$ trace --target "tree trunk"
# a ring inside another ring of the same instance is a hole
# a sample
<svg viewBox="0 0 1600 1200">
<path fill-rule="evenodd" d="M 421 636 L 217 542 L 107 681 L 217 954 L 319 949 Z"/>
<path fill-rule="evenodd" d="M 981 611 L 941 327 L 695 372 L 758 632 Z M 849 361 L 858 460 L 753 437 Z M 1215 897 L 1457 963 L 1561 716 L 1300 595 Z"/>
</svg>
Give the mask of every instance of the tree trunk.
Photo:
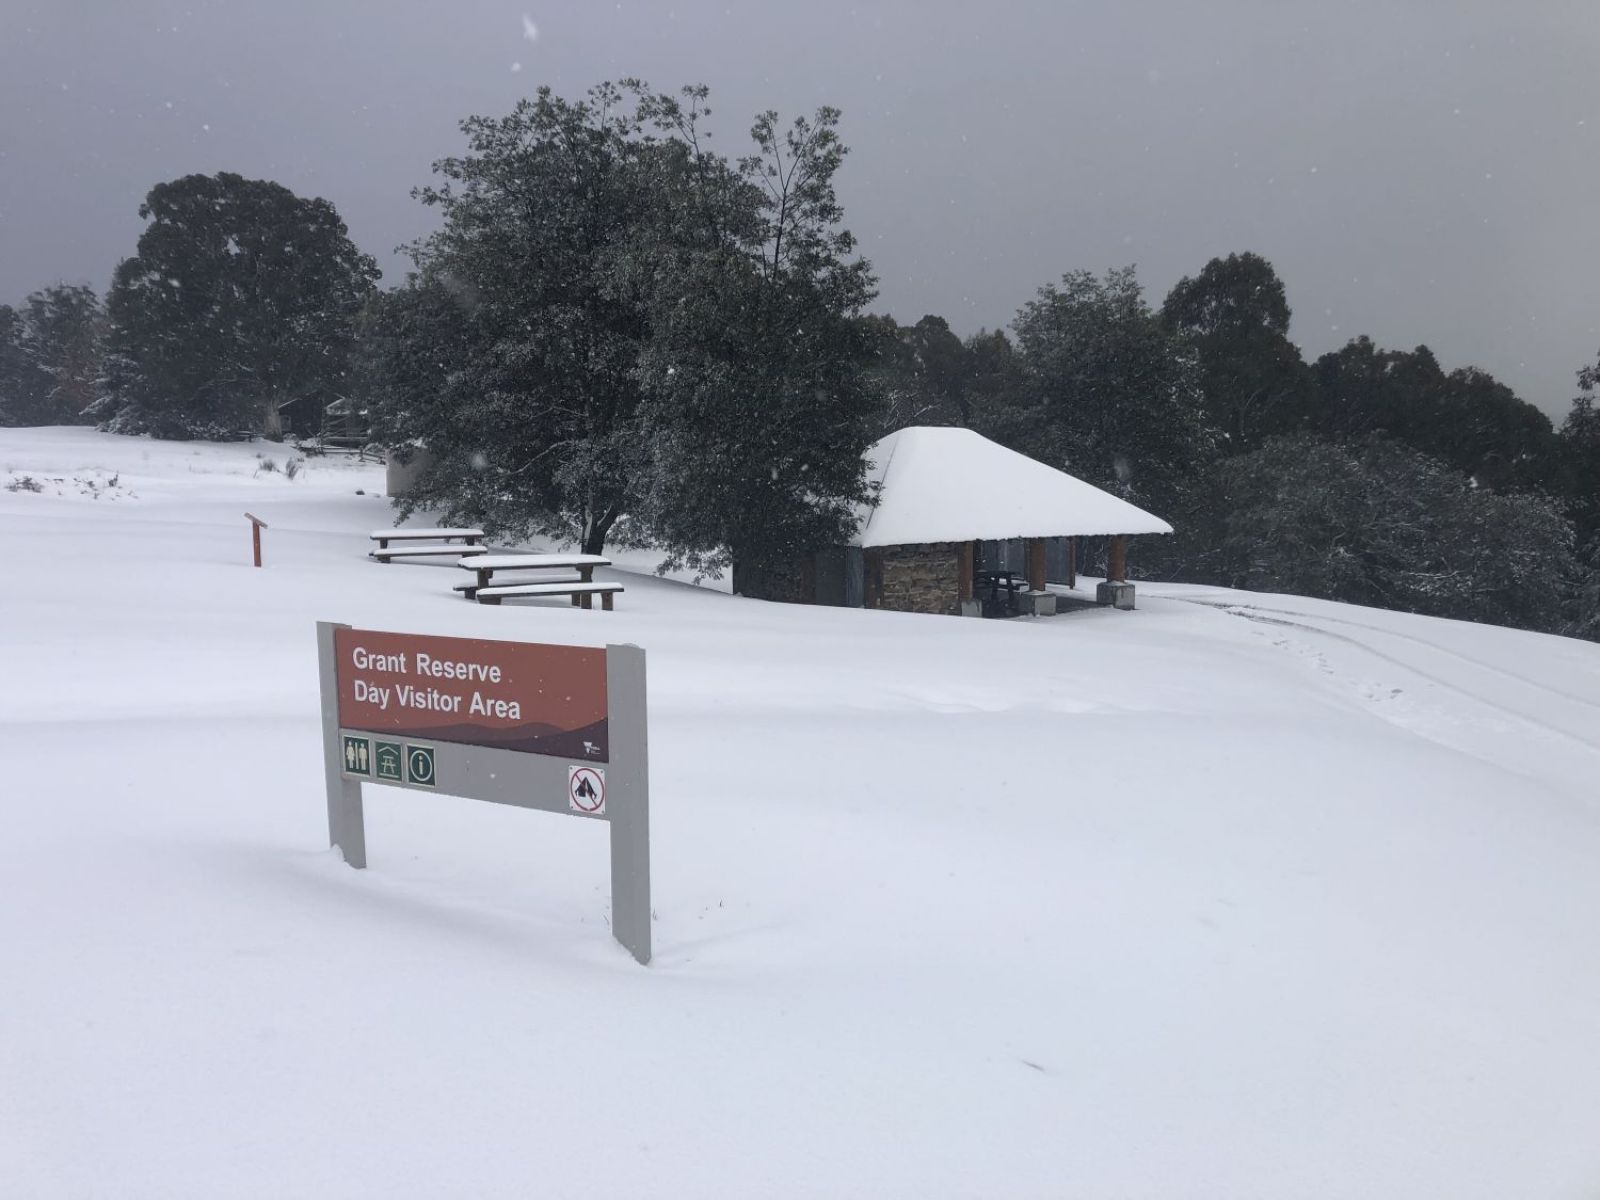
<svg viewBox="0 0 1600 1200">
<path fill-rule="evenodd" d="M 622 514 L 613 508 L 599 517 L 590 519 L 586 523 L 581 537 L 580 552 L 586 554 L 603 555 L 605 543 L 611 529 Z"/>
<path fill-rule="evenodd" d="M 732 547 L 730 554 L 731 587 L 733 594 L 753 598 L 763 598 L 765 590 L 765 576 L 753 553 L 743 552 L 739 547 Z"/>
</svg>

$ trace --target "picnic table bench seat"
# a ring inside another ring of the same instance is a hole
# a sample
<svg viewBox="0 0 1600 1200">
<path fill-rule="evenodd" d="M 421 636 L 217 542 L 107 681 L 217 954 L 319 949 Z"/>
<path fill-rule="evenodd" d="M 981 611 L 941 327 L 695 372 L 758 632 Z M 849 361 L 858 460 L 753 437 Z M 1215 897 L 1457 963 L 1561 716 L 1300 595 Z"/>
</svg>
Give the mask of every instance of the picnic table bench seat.
<svg viewBox="0 0 1600 1200">
<path fill-rule="evenodd" d="M 481 544 L 484 534 L 480 528 L 437 528 L 408 527 L 372 531 L 368 537 L 379 544 L 369 556 L 383 563 L 398 559 L 450 556 L 479 556 L 487 554 L 488 548 Z M 413 543 L 444 543 L 407 545 L 391 548 L 390 542 Z"/>
<path fill-rule="evenodd" d="M 593 595 L 600 595 L 603 610 L 611 611 L 613 607 L 613 595 L 625 590 L 622 585 L 614 583 L 581 582 L 573 583 L 540 582 L 516 584 L 494 585 L 475 588 L 475 597 L 479 603 L 496 605 L 506 598 L 570 595 L 574 606 L 589 608 Z"/>
<path fill-rule="evenodd" d="M 504 553 L 490 555 L 471 564 L 471 569 L 492 571 L 507 570 L 556 569 L 564 568 L 569 569 L 611 565 L 611 560 L 599 555 L 575 553 Z"/>
<path fill-rule="evenodd" d="M 578 573 L 542 576 L 537 579 L 509 579 L 492 586 L 514 586 L 539 583 L 562 584 L 574 584 L 586 582 Z M 475 581 L 452 585 L 452 590 L 463 594 L 466 599 L 474 599 L 478 591 L 484 586 Z"/>
<path fill-rule="evenodd" d="M 446 556 L 475 558 L 487 555 L 488 549 L 484 546 L 456 544 L 433 546 L 413 546 L 372 550 L 369 556 L 384 561 L 398 559 Z"/>
<path fill-rule="evenodd" d="M 373 531 L 368 535 L 371 540 L 383 542 L 393 541 L 454 538 L 469 541 L 480 541 L 485 535 L 482 529 L 466 527 L 460 528 L 441 528 L 401 527 Z"/>
</svg>

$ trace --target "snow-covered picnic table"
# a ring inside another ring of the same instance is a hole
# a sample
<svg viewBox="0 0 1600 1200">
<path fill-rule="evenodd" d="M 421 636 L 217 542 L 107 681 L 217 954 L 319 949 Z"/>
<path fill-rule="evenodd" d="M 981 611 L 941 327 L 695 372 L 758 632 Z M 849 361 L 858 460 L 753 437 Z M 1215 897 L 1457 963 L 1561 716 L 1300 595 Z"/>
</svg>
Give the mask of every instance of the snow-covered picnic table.
<svg viewBox="0 0 1600 1200">
<path fill-rule="evenodd" d="M 499 604 L 504 597 L 570 596 L 573 605 L 591 609 L 593 595 L 601 595 L 603 610 L 612 610 L 614 593 L 624 590 L 620 584 L 593 582 L 592 575 L 595 566 L 610 566 L 610 561 L 599 554 L 488 554 L 461 560 L 457 566 L 475 572 L 475 582 L 455 586 L 467 599 L 489 604 Z M 493 583 L 496 572 L 541 572 L 533 578 Z"/>
<path fill-rule="evenodd" d="M 487 548 L 481 544 L 485 531 L 475 528 L 396 528 L 372 531 L 368 537 L 379 544 L 370 556 L 383 562 L 389 562 L 396 558 L 415 558 L 439 556 L 479 556 L 487 554 Z M 391 541 L 414 543 L 443 543 L 423 545 L 409 545 L 394 549 L 388 548 Z"/>
</svg>

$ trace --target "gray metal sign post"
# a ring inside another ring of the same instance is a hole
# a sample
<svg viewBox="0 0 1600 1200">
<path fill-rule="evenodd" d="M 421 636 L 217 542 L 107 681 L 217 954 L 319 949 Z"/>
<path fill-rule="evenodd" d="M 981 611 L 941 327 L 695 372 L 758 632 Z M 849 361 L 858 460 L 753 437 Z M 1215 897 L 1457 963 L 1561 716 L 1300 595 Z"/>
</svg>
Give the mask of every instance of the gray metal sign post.
<svg viewBox="0 0 1600 1200">
<path fill-rule="evenodd" d="M 651 937 L 646 670 L 644 649 L 631 645 L 608 645 L 604 651 L 604 718 L 552 746 L 559 751 L 526 749 L 527 737 L 513 747 L 482 742 L 512 739 L 522 728 L 505 729 L 512 703 L 491 692 L 491 684 L 514 696 L 519 668 L 527 696 L 527 662 L 537 664 L 540 650 L 570 657 L 574 648 L 369 632 L 343 634 L 350 626 L 318 622 L 318 642 L 330 845 L 339 847 L 350 867 L 367 867 L 362 784 L 371 782 L 601 820 L 609 824 L 613 934 L 641 965 L 651 961 Z M 419 695 L 412 684 L 399 684 L 412 706 L 457 715 L 482 708 L 498 717 L 474 726 L 471 716 L 426 732 L 404 725 L 439 717 L 416 717 L 389 693 L 391 678 L 413 679 L 418 667 L 441 670 L 441 648 L 457 645 L 483 662 L 444 660 L 443 669 L 466 667 L 467 682 L 455 682 L 455 674 Z M 379 656 L 358 645 L 341 660 L 341 641 L 364 637 L 382 642 L 388 652 Z M 384 714 L 393 705 L 397 715 L 377 717 L 359 699 L 384 688 Z M 413 645 L 427 649 L 414 654 L 404 648 Z"/>
</svg>

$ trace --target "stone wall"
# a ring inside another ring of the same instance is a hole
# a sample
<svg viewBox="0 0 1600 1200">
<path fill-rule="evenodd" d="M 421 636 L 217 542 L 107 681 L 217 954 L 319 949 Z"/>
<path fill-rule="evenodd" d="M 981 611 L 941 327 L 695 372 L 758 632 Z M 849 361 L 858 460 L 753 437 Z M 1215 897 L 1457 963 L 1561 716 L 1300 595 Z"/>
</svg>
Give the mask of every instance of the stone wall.
<svg viewBox="0 0 1600 1200">
<path fill-rule="evenodd" d="M 876 548 L 867 551 L 866 605 L 873 608 L 954 616 L 960 615 L 960 559 L 958 543 L 934 543 Z"/>
</svg>

